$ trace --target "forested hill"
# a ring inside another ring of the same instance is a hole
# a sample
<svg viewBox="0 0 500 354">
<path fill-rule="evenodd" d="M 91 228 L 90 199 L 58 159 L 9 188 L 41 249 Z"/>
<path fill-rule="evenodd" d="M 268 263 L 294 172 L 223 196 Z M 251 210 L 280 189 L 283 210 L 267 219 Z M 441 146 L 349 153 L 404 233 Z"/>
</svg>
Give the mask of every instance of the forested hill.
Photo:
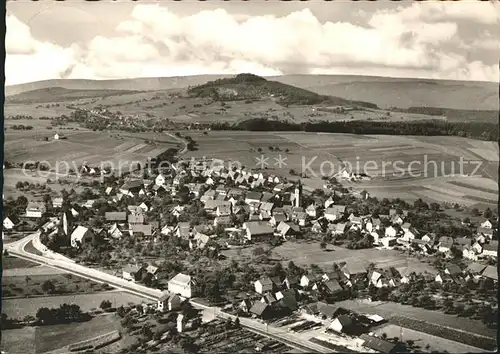
<svg viewBox="0 0 500 354">
<path fill-rule="evenodd" d="M 334 133 L 392 135 L 411 135 L 434 136 L 457 136 L 492 141 L 497 141 L 499 132 L 498 124 L 485 122 L 478 123 L 468 122 L 448 122 L 439 120 L 417 121 L 409 121 L 403 122 L 395 121 L 391 122 L 369 121 L 323 121 L 296 123 L 285 121 L 268 120 L 261 118 L 246 120 L 236 124 L 222 123 L 215 123 L 211 125 L 211 129 L 216 130 L 235 130 L 258 131 L 297 131 Z"/>
<path fill-rule="evenodd" d="M 370 108 L 377 108 L 377 105 L 369 102 L 348 100 L 338 97 L 317 94 L 311 91 L 275 81 L 269 81 L 262 77 L 251 74 L 240 74 L 232 78 L 223 78 L 208 82 L 204 84 L 189 88 L 188 93 L 194 97 L 210 97 L 215 100 L 222 100 L 226 101 L 237 100 L 258 100 L 270 98 L 274 98 L 279 103 L 286 106 L 291 104 L 300 105 L 326 104 L 333 105 L 346 105 Z"/>
</svg>

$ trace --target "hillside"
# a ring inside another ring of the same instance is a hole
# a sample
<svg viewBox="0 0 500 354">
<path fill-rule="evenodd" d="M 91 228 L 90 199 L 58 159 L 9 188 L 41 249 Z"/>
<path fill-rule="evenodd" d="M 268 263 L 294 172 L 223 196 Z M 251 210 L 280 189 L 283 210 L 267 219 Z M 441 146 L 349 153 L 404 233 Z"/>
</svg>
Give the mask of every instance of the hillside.
<svg viewBox="0 0 500 354">
<path fill-rule="evenodd" d="M 499 92 L 498 83 L 486 82 L 478 82 L 397 78 L 357 76 L 321 75 L 290 75 L 286 76 L 267 78 L 288 84 L 293 85 L 324 95 L 338 96 L 347 99 L 359 100 L 372 102 L 383 108 L 396 107 L 400 108 L 419 107 L 431 107 L 467 110 L 498 110 L 498 96 Z"/>
<path fill-rule="evenodd" d="M 134 93 L 139 93 L 142 91 L 114 90 L 92 89 L 69 89 L 61 87 L 51 87 L 47 88 L 43 88 L 24 92 L 14 95 L 6 97 L 5 103 L 17 104 L 22 103 L 32 103 L 69 101 L 84 98 L 103 97 L 116 96 Z"/>
<path fill-rule="evenodd" d="M 400 108 L 419 107 L 430 107 L 466 110 L 483 110 L 498 111 L 498 83 L 486 82 L 475 82 L 440 80 L 432 80 L 362 76 L 332 75 L 284 75 L 286 76 L 267 77 L 268 80 L 298 87 L 318 94 L 339 97 L 344 99 L 371 102 L 383 108 L 396 107 Z M 201 85 L 213 80 L 232 77 L 228 75 L 201 75 L 197 76 L 152 78 L 140 78 L 113 80 L 79 80 L 75 79 L 61 80 L 48 80 L 4 87 L 6 96 L 39 89 L 55 87 L 78 90 L 105 90 L 152 91 L 174 89 L 184 89 L 190 86 Z"/>
<path fill-rule="evenodd" d="M 10 96 L 24 92 L 53 87 L 57 87 L 74 90 L 114 90 L 145 91 L 150 91 L 174 89 L 181 89 L 186 88 L 191 85 L 199 85 L 216 78 L 231 77 L 228 75 L 200 75 L 196 76 L 176 77 L 142 78 L 121 79 L 113 80 L 96 80 L 74 79 L 63 79 L 47 80 L 9 86 L 5 86 L 5 95 Z"/>
<path fill-rule="evenodd" d="M 214 100 L 234 101 L 274 99 L 278 103 L 286 106 L 290 104 L 301 105 L 329 104 L 332 105 L 348 105 L 359 106 L 369 108 L 377 108 L 377 106 L 369 102 L 355 101 L 327 95 L 320 95 L 314 92 L 276 81 L 271 81 L 259 76 L 251 74 L 240 74 L 232 78 L 225 78 L 212 81 L 188 89 L 188 94 L 193 97 L 202 98 L 210 97 Z"/>
</svg>

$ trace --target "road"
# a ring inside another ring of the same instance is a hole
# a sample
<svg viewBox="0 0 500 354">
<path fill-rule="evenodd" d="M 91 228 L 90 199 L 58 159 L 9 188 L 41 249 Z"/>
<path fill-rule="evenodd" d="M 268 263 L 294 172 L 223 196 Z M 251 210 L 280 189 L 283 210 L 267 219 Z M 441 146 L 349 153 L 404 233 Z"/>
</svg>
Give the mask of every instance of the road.
<svg viewBox="0 0 500 354">
<path fill-rule="evenodd" d="M 4 245 L 4 249 L 8 251 L 10 255 L 40 263 L 47 266 L 68 272 L 87 279 L 102 283 L 106 283 L 118 289 L 141 297 L 156 302 L 163 292 L 159 289 L 155 289 L 143 286 L 103 272 L 80 265 L 69 259 L 63 256 L 46 249 L 40 242 L 40 233 L 34 233 L 18 241 Z M 245 318 L 240 318 L 240 324 L 248 329 L 260 334 L 277 340 L 287 345 L 306 352 L 327 353 L 331 353 L 331 350 L 291 333 L 287 332 L 282 329 L 269 325 L 255 319 Z M 214 316 L 225 319 L 230 318 L 234 320 L 237 317 L 222 312 L 221 308 L 217 307 L 212 307 L 190 300 L 193 307 L 204 310 L 213 311 Z M 40 251 L 42 255 L 36 255 L 25 250 L 25 248 L 30 242 Z"/>
</svg>

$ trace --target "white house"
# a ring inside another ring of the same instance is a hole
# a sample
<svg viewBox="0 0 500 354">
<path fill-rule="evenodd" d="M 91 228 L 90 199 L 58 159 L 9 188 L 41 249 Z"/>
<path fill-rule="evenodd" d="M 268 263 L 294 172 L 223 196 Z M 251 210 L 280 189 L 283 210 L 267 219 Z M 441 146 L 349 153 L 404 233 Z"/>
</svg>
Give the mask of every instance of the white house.
<svg viewBox="0 0 500 354">
<path fill-rule="evenodd" d="M 46 212 L 46 208 L 44 204 L 40 202 L 29 202 L 26 209 L 26 215 L 27 217 L 36 218 L 41 218 L 44 213 Z"/>
<path fill-rule="evenodd" d="M 481 228 L 484 228 L 491 229 L 493 226 L 490 220 L 486 219 L 488 220 L 486 220 L 482 223 L 481 224 Z"/>
<path fill-rule="evenodd" d="M 314 204 L 310 204 L 306 209 L 306 213 L 312 218 L 316 218 L 317 216 L 316 205 Z"/>
<path fill-rule="evenodd" d="M 195 292 L 195 283 L 191 277 L 191 276 L 180 273 L 175 276 L 175 277 L 168 281 L 168 291 L 172 293 L 177 294 L 185 298 L 191 298 Z"/>
<path fill-rule="evenodd" d="M 329 222 L 334 221 L 343 217 L 346 209 L 346 206 L 340 205 L 334 205 L 336 206 L 331 206 L 325 210 L 324 216 Z"/>
<path fill-rule="evenodd" d="M 12 230 L 15 225 L 13 221 L 8 217 L 6 217 L 3 221 L 3 229 L 7 231 L 8 231 Z"/>
<path fill-rule="evenodd" d="M 164 175 L 160 173 L 160 175 L 159 173 L 155 179 L 155 183 L 157 186 L 161 186 L 165 185 L 166 179 Z"/>
<path fill-rule="evenodd" d="M 332 205 L 334 204 L 334 201 L 332 196 L 331 196 L 325 201 L 324 206 L 324 208 L 327 209 Z"/>
<path fill-rule="evenodd" d="M 267 292 L 271 292 L 273 289 L 273 284 L 270 278 L 266 277 L 264 277 L 254 282 L 255 290 L 257 293 L 262 294 L 266 293 Z"/>
<path fill-rule="evenodd" d="M 388 237 L 396 237 L 397 231 L 393 226 L 390 226 L 385 229 L 385 236 Z"/>
<path fill-rule="evenodd" d="M 176 294 L 171 294 L 167 292 L 164 292 L 160 297 L 157 302 L 157 309 L 162 312 L 171 311 L 179 309 L 182 303 L 182 301 L 180 297 Z"/>
<path fill-rule="evenodd" d="M 86 243 L 92 242 L 94 240 L 95 236 L 91 230 L 83 226 L 79 226 L 72 232 L 71 237 L 71 246 L 76 248 L 77 247 Z"/>
</svg>

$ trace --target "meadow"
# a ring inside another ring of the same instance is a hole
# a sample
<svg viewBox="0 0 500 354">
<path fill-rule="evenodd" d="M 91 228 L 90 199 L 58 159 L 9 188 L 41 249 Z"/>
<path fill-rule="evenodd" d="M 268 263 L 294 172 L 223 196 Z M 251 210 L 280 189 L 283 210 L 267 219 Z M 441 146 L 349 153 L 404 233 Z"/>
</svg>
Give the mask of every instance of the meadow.
<svg viewBox="0 0 500 354">
<path fill-rule="evenodd" d="M 12 163 L 23 163 L 27 161 L 45 161 L 50 164 L 53 172 L 65 173 L 68 167 L 74 169 L 79 166 L 85 164 L 98 167 L 107 167 L 111 164 L 117 168 L 121 162 L 124 169 L 130 167 L 133 162 L 144 162 L 149 157 L 155 157 L 165 150 L 169 148 L 178 146 L 178 141 L 167 135 L 163 135 L 161 140 L 150 141 L 151 136 L 132 133 L 118 133 L 91 131 L 81 129 L 77 131 L 63 132 L 67 139 L 53 140 L 53 135 L 56 130 L 46 133 L 41 133 L 39 128 L 32 131 L 15 132 L 8 130 L 5 135 L 5 159 Z M 43 140 L 46 136 L 49 140 Z"/>
<path fill-rule="evenodd" d="M 245 166 L 257 170 L 261 167 L 270 173 L 275 173 L 295 179 L 298 177 L 290 174 L 290 170 L 300 173 L 304 171 L 308 177 L 302 179 L 304 185 L 313 188 L 323 188 L 322 174 L 329 175 L 340 172 L 344 163 L 351 167 L 353 172 L 366 172 L 372 179 L 354 182 L 343 180 L 342 183 L 356 191 L 367 190 L 371 195 L 383 198 L 399 198 L 411 201 L 420 198 L 429 202 L 443 202 L 456 203 L 467 206 L 487 206 L 496 205 L 497 201 L 498 187 L 496 181 L 498 177 L 498 146 L 493 143 L 464 138 L 452 137 L 366 135 L 288 132 L 211 131 L 206 134 L 192 131 L 185 133 L 198 142 L 198 150 L 189 152 L 185 156 L 208 157 L 220 158 L 227 162 L 236 161 Z M 268 159 L 266 167 L 257 164 L 261 155 Z M 284 162 L 280 167 L 277 160 L 281 154 Z M 464 162 L 462 172 L 459 164 L 462 158 Z M 475 171 L 479 162 L 481 167 Z"/>
<path fill-rule="evenodd" d="M 2 303 L 3 306 L 2 311 L 10 317 L 17 318 L 22 318 L 27 315 L 35 316 L 37 310 L 41 307 L 58 307 L 65 303 L 73 303 L 79 306 L 85 312 L 98 308 L 103 300 L 107 300 L 111 302 L 113 307 L 126 306 L 129 304 L 139 304 L 145 301 L 142 298 L 128 293 L 117 291 L 110 291 L 108 292 L 102 292 L 95 294 L 79 294 L 55 296 L 48 296 L 28 298 L 4 299 Z"/>
<path fill-rule="evenodd" d="M 113 316 L 108 315 L 96 317 L 86 322 L 78 322 L 67 324 L 33 327 L 25 327 L 18 329 L 5 330 L 3 333 L 1 346 L 4 351 L 8 353 L 22 353 L 29 354 L 50 352 L 64 347 L 73 343 L 93 338 L 120 328 L 119 323 L 118 324 Z"/>
<path fill-rule="evenodd" d="M 443 314 L 442 312 L 413 307 L 412 306 L 389 302 L 379 302 L 377 301 L 371 302 L 355 300 L 345 300 L 336 303 L 336 306 L 344 307 L 356 311 L 369 314 L 377 314 L 389 320 L 391 316 L 402 316 L 412 318 L 441 326 L 453 328 L 454 329 L 492 338 L 496 338 L 496 330 L 488 327 L 480 321 L 454 315 Z"/>
<path fill-rule="evenodd" d="M 429 344 L 429 351 L 435 351 L 443 353 L 446 351 L 453 353 L 480 353 L 485 350 L 477 348 L 471 346 L 439 337 L 425 333 L 406 328 L 391 324 L 386 324 L 379 327 L 375 330 L 373 332 L 378 335 L 382 335 L 384 333 L 390 338 L 398 337 L 399 339 L 402 333 L 403 341 L 411 340 L 423 350 Z"/>
</svg>

